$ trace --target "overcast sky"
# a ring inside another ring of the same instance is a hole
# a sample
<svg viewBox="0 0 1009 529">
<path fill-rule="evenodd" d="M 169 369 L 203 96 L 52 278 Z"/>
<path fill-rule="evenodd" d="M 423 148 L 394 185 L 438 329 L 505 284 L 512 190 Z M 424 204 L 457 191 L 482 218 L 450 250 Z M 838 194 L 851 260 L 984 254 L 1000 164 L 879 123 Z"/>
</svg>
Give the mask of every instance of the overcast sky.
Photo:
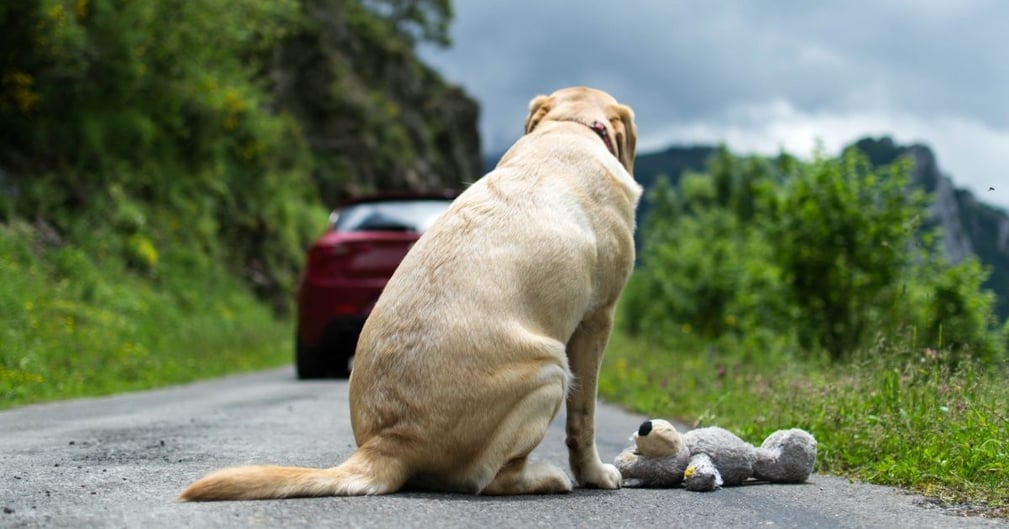
<svg viewBox="0 0 1009 529">
<path fill-rule="evenodd" d="M 573 84 L 602 88 L 635 109 L 639 131 L 639 154 L 672 145 L 725 142 L 736 152 L 775 153 L 781 147 L 797 155 L 808 156 L 819 139 L 831 154 L 861 136 L 888 134 L 901 143 L 922 142 L 933 147 L 942 171 L 986 201 L 1009 209 L 1009 0 L 506 0 L 454 0 L 455 16 L 450 33 L 454 44 L 448 49 L 421 48 L 422 56 L 451 82 L 461 85 L 481 103 L 481 135 L 485 152 L 501 152 L 519 136 L 531 97 Z"/>
</svg>

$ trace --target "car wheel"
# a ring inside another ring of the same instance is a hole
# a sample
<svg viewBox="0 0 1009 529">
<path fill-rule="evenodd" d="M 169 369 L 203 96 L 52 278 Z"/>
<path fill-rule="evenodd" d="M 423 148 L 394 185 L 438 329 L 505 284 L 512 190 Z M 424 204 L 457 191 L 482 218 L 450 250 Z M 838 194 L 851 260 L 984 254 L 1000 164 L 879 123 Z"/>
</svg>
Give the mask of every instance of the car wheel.
<svg viewBox="0 0 1009 529">
<path fill-rule="evenodd" d="M 353 352 L 333 351 L 325 347 L 307 347 L 296 337 L 296 371 L 299 379 L 315 379 L 331 377 L 340 378 L 349 378 L 352 366 Z"/>
<path fill-rule="evenodd" d="M 334 355 L 335 364 L 333 367 L 333 372 L 335 377 L 345 379 L 349 378 L 352 369 L 353 357 L 352 353 L 342 353 Z"/>
<path fill-rule="evenodd" d="M 315 379 L 327 377 L 327 364 L 322 354 L 321 348 L 314 348 L 305 346 L 300 339 L 296 338 L 296 371 L 299 379 Z"/>
</svg>

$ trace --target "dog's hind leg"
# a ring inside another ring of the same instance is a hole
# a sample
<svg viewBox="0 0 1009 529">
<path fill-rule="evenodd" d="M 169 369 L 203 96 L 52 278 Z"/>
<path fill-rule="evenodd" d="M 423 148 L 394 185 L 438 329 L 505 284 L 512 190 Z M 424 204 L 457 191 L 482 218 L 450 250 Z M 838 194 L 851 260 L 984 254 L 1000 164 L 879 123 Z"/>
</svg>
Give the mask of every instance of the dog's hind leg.
<svg viewBox="0 0 1009 529">
<path fill-rule="evenodd" d="M 502 469 L 491 483 L 481 493 L 488 495 L 532 494 L 564 493 L 572 491 L 572 484 L 567 475 L 559 468 L 553 465 L 544 463 L 529 463 L 526 456 L 511 461 Z"/>
<path fill-rule="evenodd" d="M 564 471 L 554 465 L 528 462 L 528 455 L 542 440 L 552 420 L 564 399 L 568 376 L 558 371 L 556 380 L 539 387 L 527 395 L 505 419 L 488 448 L 489 462 L 496 465 L 494 479 L 480 492 L 490 495 L 535 494 L 569 492 L 572 488 L 571 480 Z"/>
</svg>

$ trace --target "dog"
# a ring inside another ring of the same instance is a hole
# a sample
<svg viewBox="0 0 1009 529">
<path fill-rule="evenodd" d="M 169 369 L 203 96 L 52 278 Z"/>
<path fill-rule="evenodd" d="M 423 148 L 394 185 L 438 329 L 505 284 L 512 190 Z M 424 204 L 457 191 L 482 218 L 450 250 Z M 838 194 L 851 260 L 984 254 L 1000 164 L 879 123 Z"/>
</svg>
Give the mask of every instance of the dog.
<svg viewBox="0 0 1009 529">
<path fill-rule="evenodd" d="M 579 487 L 619 489 L 622 474 L 612 465 L 601 463 L 595 441 L 595 411 L 599 365 L 613 325 L 614 309 L 634 264 L 634 214 L 642 190 L 632 177 L 637 133 L 632 110 L 603 91 L 575 86 L 531 99 L 524 135 L 504 154 L 497 167 L 462 193 L 417 242 L 390 279 L 361 331 L 349 384 L 351 422 L 358 448 L 343 464 L 327 469 L 268 466 L 247 466 L 221 470 L 191 484 L 179 498 L 192 501 L 387 494 L 405 488 L 496 495 L 571 492 L 572 480 L 557 466 L 527 460 L 566 401 L 566 441 L 572 473 Z"/>
</svg>

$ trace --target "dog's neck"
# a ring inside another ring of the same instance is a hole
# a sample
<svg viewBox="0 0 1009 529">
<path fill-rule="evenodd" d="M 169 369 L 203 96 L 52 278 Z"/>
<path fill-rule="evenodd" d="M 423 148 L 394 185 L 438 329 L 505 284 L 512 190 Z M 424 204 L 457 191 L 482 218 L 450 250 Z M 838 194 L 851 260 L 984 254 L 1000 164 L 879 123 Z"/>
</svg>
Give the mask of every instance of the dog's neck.
<svg viewBox="0 0 1009 529">
<path fill-rule="evenodd" d="M 615 156 L 618 156 L 614 148 L 610 137 L 608 131 L 603 123 L 596 121 L 594 121 L 587 126 L 596 133 L 602 140 L 609 151 Z"/>
<path fill-rule="evenodd" d="M 586 123 L 576 119 L 558 119 L 553 122 L 565 122 L 576 123 L 587 127 L 591 130 L 596 133 L 598 137 L 602 140 L 605 146 L 609 152 L 619 159 L 619 156 L 615 149 L 611 138 L 606 127 L 602 122 L 594 121 L 590 123 Z M 530 129 L 527 133 L 532 131 L 534 129 Z"/>
</svg>

